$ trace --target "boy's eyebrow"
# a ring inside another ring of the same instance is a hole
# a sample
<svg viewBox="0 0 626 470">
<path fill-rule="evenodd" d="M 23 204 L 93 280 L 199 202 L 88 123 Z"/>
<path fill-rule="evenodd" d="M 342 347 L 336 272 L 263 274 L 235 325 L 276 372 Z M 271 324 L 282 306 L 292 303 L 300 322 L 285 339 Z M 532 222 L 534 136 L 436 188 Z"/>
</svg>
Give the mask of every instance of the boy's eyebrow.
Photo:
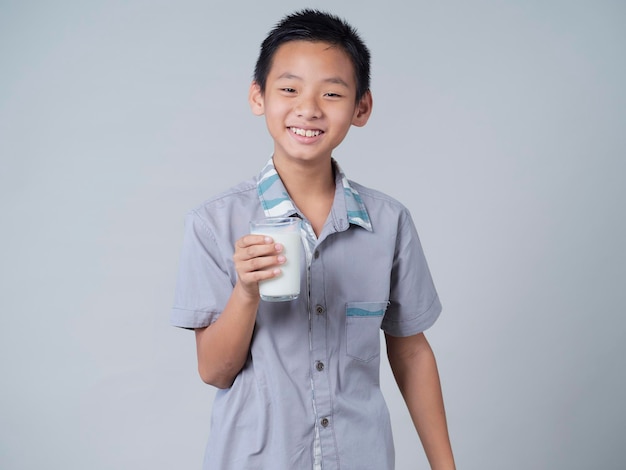
<svg viewBox="0 0 626 470">
<path fill-rule="evenodd" d="M 327 82 L 341 85 L 347 88 L 349 88 L 348 84 L 342 79 L 339 77 L 332 77 L 325 80 L 323 81 Z"/>
<path fill-rule="evenodd" d="M 349 89 L 349 85 L 341 78 L 336 76 L 334 77 L 330 77 L 322 81 L 324 82 L 341 85 Z M 288 72 L 286 72 L 278 76 L 278 79 L 291 79 L 302 80 L 302 78 L 301 77 Z"/>
</svg>

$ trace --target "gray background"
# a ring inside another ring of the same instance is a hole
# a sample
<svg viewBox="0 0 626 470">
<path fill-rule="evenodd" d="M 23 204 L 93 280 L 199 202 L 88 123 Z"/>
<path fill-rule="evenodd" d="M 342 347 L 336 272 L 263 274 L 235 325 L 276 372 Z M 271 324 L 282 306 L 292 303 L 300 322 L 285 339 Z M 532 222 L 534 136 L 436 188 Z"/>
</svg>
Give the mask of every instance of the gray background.
<svg viewBox="0 0 626 470">
<path fill-rule="evenodd" d="M 0 250 L 0 468 L 5 469 L 199 469 L 207 433 L 213 390 L 197 378 L 193 334 L 168 325 L 185 212 L 210 196 L 257 172 L 272 152 L 263 120 L 252 116 L 247 105 L 247 90 L 259 44 L 272 25 L 284 14 L 305 5 L 332 9 L 357 26 L 373 52 L 374 113 L 367 127 L 353 130 L 335 155 L 351 178 L 397 197 L 412 210 L 445 309 L 441 319 L 428 333 L 440 366 L 452 440 L 459 469 L 622 469 L 626 429 L 624 360 L 625 354 L 625 248 L 626 7 L 622 1 L 356 1 L 174 2 L 128 0 L 63 2 L 0 1 L 0 204 L 2 224 Z M 427 467 L 425 458 L 385 361 L 382 382 L 392 412 L 399 470 Z"/>
</svg>

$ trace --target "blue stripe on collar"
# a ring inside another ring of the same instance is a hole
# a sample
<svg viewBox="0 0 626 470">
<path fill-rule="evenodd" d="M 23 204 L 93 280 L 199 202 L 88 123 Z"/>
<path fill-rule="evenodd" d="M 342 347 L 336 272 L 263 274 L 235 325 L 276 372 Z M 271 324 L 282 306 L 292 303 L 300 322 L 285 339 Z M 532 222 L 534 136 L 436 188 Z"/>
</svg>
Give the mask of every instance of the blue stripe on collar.
<svg viewBox="0 0 626 470">
<path fill-rule="evenodd" d="M 298 212 L 296 208 L 289 196 L 273 164 L 273 160 L 271 157 L 258 176 L 257 190 L 261 204 L 265 213 L 266 217 L 277 217 L 290 216 Z M 358 192 L 350 185 L 349 181 L 337 163 L 333 158 L 332 163 L 335 169 L 336 177 L 339 178 L 343 187 L 346 206 L 346 217 L 349 223 L 361 226 L 370 232 L 372 229 L 371 222 L 365 206 Z"/>
</svg>

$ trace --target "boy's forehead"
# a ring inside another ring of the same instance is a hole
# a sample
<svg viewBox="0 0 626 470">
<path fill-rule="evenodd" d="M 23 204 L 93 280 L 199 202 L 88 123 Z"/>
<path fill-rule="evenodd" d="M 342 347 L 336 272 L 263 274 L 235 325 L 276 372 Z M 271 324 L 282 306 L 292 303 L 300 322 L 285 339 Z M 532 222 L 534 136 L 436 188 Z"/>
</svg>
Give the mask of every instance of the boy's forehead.
<svg viewBox="0 0 626 470">
<path fill-rule="evenodd" d="M 325 52 L 330 51 L 337 52 L 348 58 L 347 54 L 341 47 L 327 42 L 317 41 L 295 40 L 290 40 L 280 45 L 276 50 L 274 57 L 274 64 L 277 58 L 284 60 L 292 59 L 296 56 L 306 56 L 309 58 L 315 58 L 320 56 Z"/>
<path fill-rule="evenodd" d="M 277 49 L 272 60 L 269 74 L 276 75 L 280 75 L 292 71 L 286 69 L 299 63 L 303 63 L 307 64 L 315 60 L 327 59 L 332 56 L 331 60 L 326 60 L 325 64 L 337 74 L 346 73 L 349 77 L 345 78 L 353 78 L 355 73 L 354 66 L 348 54 L 339 46 L 327 42 L 317 41 L 292 40 L 281 44 Z M 329 51 L 331 54 L 324 54 Z"/>
</svg>

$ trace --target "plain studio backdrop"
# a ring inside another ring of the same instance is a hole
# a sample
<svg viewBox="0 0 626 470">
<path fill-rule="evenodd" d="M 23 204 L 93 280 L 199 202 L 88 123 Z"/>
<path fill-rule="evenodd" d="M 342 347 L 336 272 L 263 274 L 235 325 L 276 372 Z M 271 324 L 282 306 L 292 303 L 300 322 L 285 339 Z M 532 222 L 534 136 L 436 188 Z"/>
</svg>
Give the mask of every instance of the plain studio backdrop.
<svg viewBox="0 0 626 470">
<path fill-rule="evenodd" d="M 374 113 L 366 128 L 353 130 L 334 154 L 350 178 L 399 198 L 412 212 L 445 310 L 428 335 L 438 357 L 451 435 L 459 469 L 623 469 L 625 437 L 626 189 L 626 6 L 621 1 L 310 1 L 227 2 L 223 1 L 0 1 L 0 282 L 0 469 L 189 469 L 200 468 L 214 391 L 197 377 L 193 333 L 168 326 L 185 213 L 205 199 L 258 172 L 273 151 L 263 120 L 250 113 L 246 96 L 260 42 L 282 15 L 305 6 L 332 10 L 355 25 L 372 50 Z M 398 470 L 426 468 L 428 464 L 384 358 L 381 381 L 392 415 Z"/>
</svg>

